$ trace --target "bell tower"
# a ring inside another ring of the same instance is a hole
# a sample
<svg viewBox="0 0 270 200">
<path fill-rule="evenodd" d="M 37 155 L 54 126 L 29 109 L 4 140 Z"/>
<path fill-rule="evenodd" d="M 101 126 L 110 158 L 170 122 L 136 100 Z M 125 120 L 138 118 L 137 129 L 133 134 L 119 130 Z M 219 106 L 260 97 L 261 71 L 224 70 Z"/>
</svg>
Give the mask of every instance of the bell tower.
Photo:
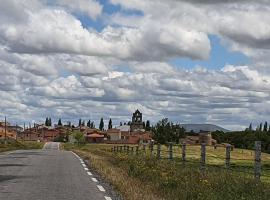
<svg viewBox="0 0 270 200">
<path fill-rule="evenodd" d="M 142 114 L 138 109 L 133 113 L 132 120 L 130 127 L 131 132 L 142 130 L 140 131 L 144 131 L 143 128 L 144 130 L 142 118 Z"/>
</svg>

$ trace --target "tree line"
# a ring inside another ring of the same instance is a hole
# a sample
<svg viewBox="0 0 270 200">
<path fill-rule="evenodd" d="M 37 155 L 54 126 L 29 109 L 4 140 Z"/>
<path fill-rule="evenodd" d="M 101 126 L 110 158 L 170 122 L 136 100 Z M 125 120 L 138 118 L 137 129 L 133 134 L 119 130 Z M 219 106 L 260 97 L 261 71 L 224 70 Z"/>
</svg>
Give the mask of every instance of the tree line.
<svg viewBox="0 0 270 200">
<path fill-rule="evenodd" d="M 225 133 L 221 131 L 218 131 L 212 132 L 212 137 L 217 140 L 218 143 L 228 143 L 233 145 L 237 148 L 252 149 L 254 149 L 254 142 L 257 141 L 261 141 L 262 143 L 262 151 L 265 152 L 270 153 L 270 129 L 267 122 L 263 123 L 265 124 L 262 123 L 255 129 L 254 130 L 251 123 L 248 128 L 247 128 L 243 131 L 237 131 L 227 132 Z"/>
</svg>

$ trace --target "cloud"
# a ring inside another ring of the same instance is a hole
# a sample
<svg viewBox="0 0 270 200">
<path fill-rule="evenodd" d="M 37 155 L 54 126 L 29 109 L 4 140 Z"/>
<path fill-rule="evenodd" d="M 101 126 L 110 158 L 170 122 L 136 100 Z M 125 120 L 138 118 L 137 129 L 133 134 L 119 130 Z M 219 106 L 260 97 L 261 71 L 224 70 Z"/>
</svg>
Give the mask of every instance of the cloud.
<svg viewBox="0 0 270 200">
<path fill-rule="evenodd" d="M 77 0 L 76 2 L 72 0 L 56 0 L 57 4 L 62 6 L 66 7 L 72 11 L 85 13 L 86 14 L 92 18 L 95 19 L 102 14 L 102 11 L 103 7 L 98 1 L 94 0 Z"/>
<path fill-rule="evenodd" d="M 134 110 L 138 108 L 143 112 L 145 120 L 156 121 L 163 117 L 183 123 L 213 123 L 234 129 L 246 126 L 252 121 L 257 122 L 266 120 L 270 113 L 269 106 L 270 99 L 269 42 L 269 14 L 270 6 L 267 1 L 225 1 L 179 1 L 171 0 L 167 1 L 155 0 L 146 1 L 132 0 L 128 1 L 118 0 L 110 0 L 112 4 L 121 6 L 119 10 L 112 14 L 108 14 L 99 1 L 80 0 L 75 3 L 68 0 L 48 1 L 12 1 L 3 1 L 0 10 L 0 79 L 1 117 L 8 115 L 12 122 L 43 121 L 46 116 L 61 118 L 65 121 L 77 122 L 78 118 L 95 120 L 98 124 L 100 117 L 111 118 L 116 125 L 121 121 L 129 121 Z M 173 58 L 187 58 L 195 60 L 207 60 L 212 50 L 208 35 L 214 35 L 220 38 L 224 46 L 232 51 L 239 51 L 251 58 L 253 62 L 240 66 L 226 65 L 220 70 L 208 70 L 207 66 L 190 69 L 176 68 L 168 62 Z M 83 16 L 87 19 L 102 21 L 105 27 L 100 32 L 82 22 L 76 16 Z"/>
<path fill-rule="evenodd" d="M 105 28 L 99 33 L 95 31 L 84 28 L 78 19 L 63 10 L 43 8 L 36 11 L 28 12 L 27 22 L 18 25 L 11 23 L 7 23 L 0 26 L 1 33 L 0 36 L 2 43 L 12 52 L 32 54 L 53 53 L 79 54 L 91 56 L 107 56 L 127 60 L 151 60 L 155 61 L 166 60 L 175 57 L 190 57 L 194 59 L 205 59 L 209 56 L 210 48 L 210 43 L 206 34 L 193 30 L 187 30 L 183 27 L 179 27 L 172 24 L 167 24 L 162 30 L 159 23 L 154 24 L 148 23 L 139 28 L 121 27 L 113 27 L 109 26 Z"/>
</svg>

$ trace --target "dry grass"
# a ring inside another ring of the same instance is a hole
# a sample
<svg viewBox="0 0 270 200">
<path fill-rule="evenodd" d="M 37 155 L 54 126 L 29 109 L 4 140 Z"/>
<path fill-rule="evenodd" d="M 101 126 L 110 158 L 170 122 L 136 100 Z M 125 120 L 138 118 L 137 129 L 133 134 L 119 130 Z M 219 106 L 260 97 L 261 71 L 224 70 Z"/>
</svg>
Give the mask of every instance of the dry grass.
<svg viewBox="0 0 270 200">
<path fill-rule="evenodd" d="M 142 182 L 138 179 L 129 176 L 127 171 L 126 171 L 112 163 L 117 162 L 107 155 L 103 154 L 104 155 L 99 155 L 92 152 L 87 152 L 84 150 L 73 150 L 78 154 L 84 158 L 89 160 L 90 166 L 103 176 L 106 180 L 112 184 L 116 191 L 119 191 L 124 200 L 135 200 L 142 199 L 153 200 L 162 199 L 156 195 L 153 188 L 149 185 Z M 141 186 L 144 185 L 144 187 Z"/>
<path fill-rule="evenodd" d="M 24 141 L 26 142 L 19 141 L 15 141 L 15 140 L 7 144 L 1 143 L 0 144 L 0 152 L 10 151 L 14 150 L 25 149 L 23 150 L 32 149 L 41 149 L 44 145 L 44 143 L 42 142 L 40 142 Z"/>
<path fill-rule="evenodd" d="M 248 175 L 229 171 L 219 168 L 210 168 L 206 170 L 204 174 L 201 173 L 197 164 L 189 163 L 182 165 L 181 162 L 170 161 L 166 159 L 158 160 L 146 156 L 132 156 L 125 153 L 110 153 L 111 145 L 88 145 L 80 147 L 76 147 L 69 144 L 65 144 L 66 149 L 72 149 L 84 157 L 89 159 L 92 166 L 95 169 L 101 174 L 122 194 L 124 199 L 182 199 L 199 199 L 219 200 L 228 199 L 248 199 L 252 200 L 257 199 L 270 199 L 270 187 L 269 183 L 263 183 L 255 181 L 252 175 Z M 210 156 L 216 164 L 220 162 L 213 159 L 219 160 L 218 156 L 224 155 L 225 150 L 219 149 L 217 151 L 213 149 L 208 149 L 208 153 L 213 154 Z M 196 160 L 200 153 L 199 147 L 191 147 L 195 149 L 190 150 L 191 158 Z M 244 150 L 243 154 L 247 156 L 243 158 L 253 158 L 249 151 Z M 234 150 L 237 159 L 237 152 L 242 154 L 242 150 Z M 268 159 L 269 155 L 264 155 L 264 158 Z M 166 151 L 167 146 L 161 148 Z M 175 151 L 180 152 L 176 147 Z"/>
</svg>

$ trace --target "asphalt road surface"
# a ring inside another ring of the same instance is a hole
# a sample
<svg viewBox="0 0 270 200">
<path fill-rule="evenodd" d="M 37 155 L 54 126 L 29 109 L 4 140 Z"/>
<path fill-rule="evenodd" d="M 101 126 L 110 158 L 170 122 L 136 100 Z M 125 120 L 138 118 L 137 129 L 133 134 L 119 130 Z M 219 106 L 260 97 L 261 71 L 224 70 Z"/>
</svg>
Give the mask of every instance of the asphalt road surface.
<svg viewBox="0 0 270 200">
<path fill-rule="evenodd" d="M 92 172 L 87 171 L 87 167 L 71 152 L 59 150 L 59 143 L 47 143 L 42 150 L 21 150 L 0 154 L 0 200 L 91 200 L 99 200 L 110 199 L 102 189 L 98 183 L 93 181 L 90 175 Z"/>
</svg>

